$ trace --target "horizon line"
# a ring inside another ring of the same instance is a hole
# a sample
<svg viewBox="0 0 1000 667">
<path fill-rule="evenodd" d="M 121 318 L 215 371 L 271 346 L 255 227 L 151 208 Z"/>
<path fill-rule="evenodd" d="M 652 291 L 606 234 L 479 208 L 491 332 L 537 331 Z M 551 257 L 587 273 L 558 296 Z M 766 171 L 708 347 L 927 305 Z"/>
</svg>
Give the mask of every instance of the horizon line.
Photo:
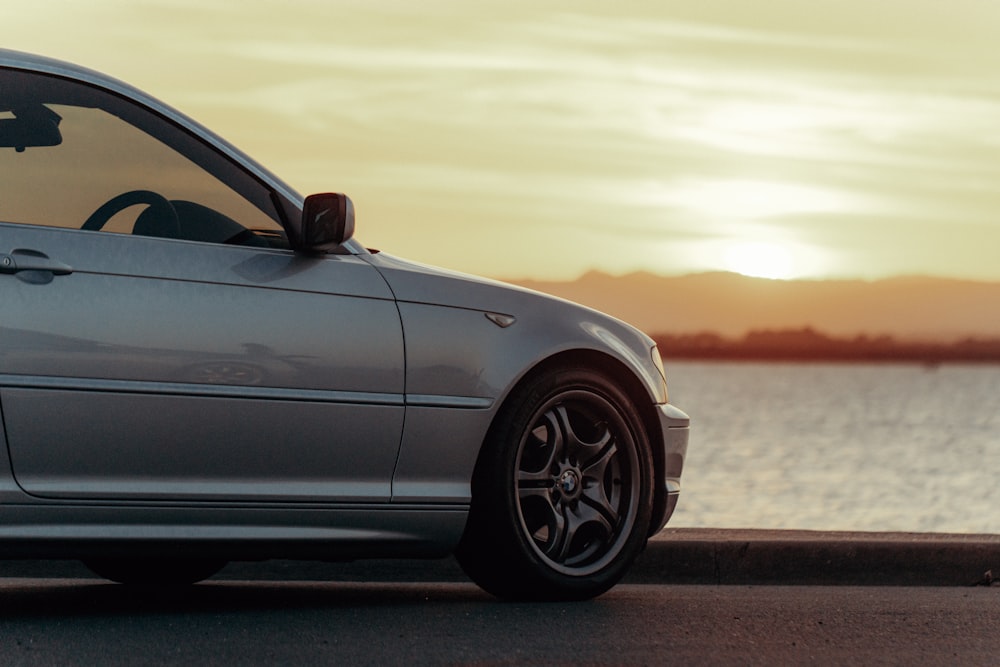
<svg viewBox="0 0 1000 667">
<path fill-rule="evenodd" d="M 994 279 L 978 278 L 933 274 L 896 274 L 878 277 L 856 277 L 838 276 L 826 277 L 773 278 L 743 274 L 738 272 L 722 270 L 694 271 L 683 273 L 661 273 L 646 269 L 640 269 L 618 273 L 592 268 L 578 274 L 573 278 L 551 278 L 488 276 L 494 279 L 517 284 L 524 283 L 576 283 L 593 276 L 614 279 L 622 279 L 636 277 L 651 277 L 659 279 L 680 279 L 698 277 L 722 276 L 764 283 L 783 284 L 798 283 L 865 283 L 870 284 L 887 282 L 920 281 L 932 281 L 961 283 L 994 284 L 1000 285 L 1000 276 Z"/>
</svg>

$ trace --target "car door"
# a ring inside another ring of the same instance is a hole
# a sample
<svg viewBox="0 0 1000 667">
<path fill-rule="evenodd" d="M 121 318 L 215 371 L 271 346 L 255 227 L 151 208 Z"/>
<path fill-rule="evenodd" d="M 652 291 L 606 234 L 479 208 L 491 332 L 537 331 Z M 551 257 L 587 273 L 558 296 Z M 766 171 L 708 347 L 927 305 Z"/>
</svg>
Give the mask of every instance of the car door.
<svg viewBox="0 0 1000 667">
<path fill-rule="evenodd" d="M 165 501 L 388 502 L 403 420 L 403 344 L 398 312 L 387 286 L 372 266 L 350 254 L 301 255 L 288 250 L 274 194 L 235 164 L 206 153 L 206 146 L 143 107 L 91 87 L 37 74 L 0 72 L 15 84 L 0 85 L 0 113 L 11 108 L 58 115 L 59 143 L 0 147 L 0 304 L 0 400 L 13 475 L 24 492 L 42 498 Z M 13 90 L 17 99 L 4 102 L 3 92 Z"/>
</svg>

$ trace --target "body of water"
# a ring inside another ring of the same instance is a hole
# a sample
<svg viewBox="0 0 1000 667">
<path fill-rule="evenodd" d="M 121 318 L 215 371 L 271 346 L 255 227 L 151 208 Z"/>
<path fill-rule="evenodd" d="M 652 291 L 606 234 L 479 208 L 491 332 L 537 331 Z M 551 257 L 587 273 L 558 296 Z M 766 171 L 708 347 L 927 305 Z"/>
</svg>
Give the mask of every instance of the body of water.
<svg viewBox="0 0 1000 667">
<path fill-rule="evenodd" d="M 766 528 L 822 530 L 1000 533 L 1000 365 L 838 364 L 674 362 L 666 361 L 671 401 L 692 416 L 691 440 L 682 481 L 682 495 L 670 527 Z"/>
</svg>

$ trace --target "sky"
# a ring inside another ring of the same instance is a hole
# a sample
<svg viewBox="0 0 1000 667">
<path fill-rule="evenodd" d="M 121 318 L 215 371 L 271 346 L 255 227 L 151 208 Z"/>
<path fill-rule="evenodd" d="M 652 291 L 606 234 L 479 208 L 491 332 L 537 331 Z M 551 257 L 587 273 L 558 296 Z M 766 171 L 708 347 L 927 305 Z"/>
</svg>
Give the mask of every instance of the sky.
<svg viewBox="0 0 1000 667">
<path fill-rule="evenodd" d="M 989 0 L 726 0 L 620 2 L 313 0 L 34 0 L 3 7 L 4 46 L 73 61 L 126 80 L 194 117 L 254 156 L 301 192 L 342 191 L 353 197 L 361 242 L 415 260 L 500 278 L 568 280 L 594 270 L 618 275 L 638 271 L 667 275 L 726 270 L 772 278 L 868 279 L 917 274 L 1000 282 L 1000 66 L 1000 3 Z"/>
</svg>

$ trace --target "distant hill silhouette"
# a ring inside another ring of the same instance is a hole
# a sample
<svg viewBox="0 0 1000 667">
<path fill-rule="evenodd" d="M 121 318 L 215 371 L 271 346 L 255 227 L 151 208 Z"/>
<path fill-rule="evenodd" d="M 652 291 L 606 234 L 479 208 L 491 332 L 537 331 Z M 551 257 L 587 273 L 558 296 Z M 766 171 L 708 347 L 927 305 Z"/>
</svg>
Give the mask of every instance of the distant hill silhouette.
<svg viewBox="0 0 1000 667">
<path fill-rule="evenodd" d="M 871 281 L 778 281 L 725 273 L 709 273 L 670 277 L 638 272 L 618 277 L 592 271 L 571 282 L 516 280 L 511 282 L 599 309 L 629 322 L 652 334 L 698 334 L 709 332 L 728 338 L 740 338 L 752 331 L 781 331 L 811 329 L 825 335 L 842 338 L 890 336 L 901 341 L 952 343 L 966 339 L 1000 339 L 1000 284 L 924 277 L 908 277 Z"/>
<path fill-rule="evenodd" d="M 665 358 L 674 359 L 771 360 L 794 361 L 828 361 L 917 362 L 933 364 L 949 362 L 1000 362 L 1000 338 L 986 339 L 971 338 L 953 342 L 927 342 L 899 341 L 889 336 L 842 338 L 832 337 L 809 328 L 799 330 L 753 331 L 738 339 L 726 338 L 714 333 L 686 334 L 653 334 Z"/>
</svg>

